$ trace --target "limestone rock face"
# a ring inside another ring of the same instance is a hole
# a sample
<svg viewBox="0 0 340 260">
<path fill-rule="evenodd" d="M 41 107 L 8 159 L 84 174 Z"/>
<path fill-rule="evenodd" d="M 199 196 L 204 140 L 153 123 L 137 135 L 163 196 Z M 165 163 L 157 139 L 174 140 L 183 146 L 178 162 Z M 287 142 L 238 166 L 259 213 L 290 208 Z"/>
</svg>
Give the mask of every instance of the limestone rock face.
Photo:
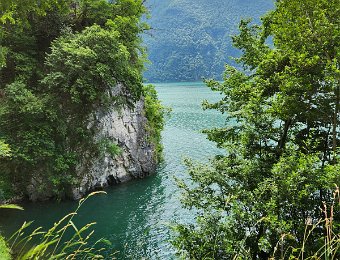
<svg viewBox="0 0 340 260">
<path fill-rule="evenodd" d="M 94 142 L 99 143 L 103 140 L 111 145 L 114 145 L 120 152 L 113 154 L 104 149 L 99 155 L 89 151 L 81 151 L 82 157 L 76 169 L 76 175 L 77 183 L 67 191 L 67 196 L 77 200 L 82 197 L 88 192 L 108 186 L 127 181 L 133 178 L 141 178 L 156 171 L 157 159 L 155 149 L 155 145 L 150 141 L 150 137 L 148 129 L 148 121 L 145 115 L 144 97 L 133 104 L 128 105 L 127 102 L 119 102 L 119 98 L 123 97 L 128 100 L 128 92 L 122 85 L 118 85 L 110 91 L 107 95 L 118 99 L 109 107 L 101 107 L 93 112 L 89 119 L 88 128 L 94 135 Z M 29 198 L 33 201 L 40 200 L 45 200 L 53 197 L 52 188 L 41 190 L 45 182 L 44 178 L 38 179 L 36 178 L 31 180 L 27 190 Z"/>
<path fill-rule="evenodd" d="M 81 179 L 79 186 L 72 188 L 73 198 L 77 199 L 81 197 L 89 191 L 130 180 L 133 178 L 141 178 L 155 171 L 157 162 L 154 145 L 149 140 L 149 135 L 147 129 L 147 119 L 144 114 L 144 100 L 143 98 L 130 107 L 127 104 L 118 109 L 114 104 L 111 108 L 101 110 L 96 112 L 88 127 L 92 129 L 96 132 L 95 137 L 96 141 L 105 140 L 118 146 L 121 150 L 119 154 L 114 156 L 108 152 L 97 158 L 85 158 L 80 164 L 77 171 Z M 116 93 L 111 94 L 116 95 Z"/>
</svg>

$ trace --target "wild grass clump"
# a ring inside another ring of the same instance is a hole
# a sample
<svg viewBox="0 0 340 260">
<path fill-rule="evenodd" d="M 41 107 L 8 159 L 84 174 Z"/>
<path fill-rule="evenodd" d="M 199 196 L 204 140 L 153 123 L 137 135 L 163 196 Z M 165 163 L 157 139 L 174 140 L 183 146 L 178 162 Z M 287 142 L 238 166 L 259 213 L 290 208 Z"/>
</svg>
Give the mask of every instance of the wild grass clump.
<svg viewBox="0 0 340 260">
<path fill-rule="evenodd" d="M 6 242 L 12 255 L 12 259 L 18 259 L 22 260 L 31 259 L 109 259 L 114 259 L 113 255 L 103 255 L 103 254 L 110 242 L 104 239 L 101 239 L 93 243 L 89 242 L 94 232 L 92 228 L 96 223 L 90 223 L 78 228 L 73 221 L 79 210 L 87 199 L 97 194 L 107 194 L 102 191 L 90 193 L 87 197 L 80 200 L 78 206 L 75 211 L 68 214 L 56 223 L 47 231 L 43 231 L 41 226 L 32 231 L 33 232 L 27 230 L 32 224 L 32 222 L 25 222 Z M 70 238 L 68 234 L 72 234 Z"/>
<path fill-rule="evenodd" d="M 324 203 L 320 210 L 323 217 L 314 224 L 311 219 L 306 219 L 304 238 L 302 242 L 298 247 L 290 246 L 285 248 L 286 241 L 292 239 L 292 234 L 283 234 L 280 240 L 277 244 L 275 252 L 281 251 L 281 255 L 280 259 L 309 260 L 331 260 L 340 259 L 340 235 L 338 222 L 336 220 L 340 217 L 336 215 L 337 209 L 340 205 L 340 191 L 337 185 L 333 195 L 333 201 L 331 205 Z M 310 245 L 314 245 L 317 244 L 322 244 L 315 252 L 307 251 L 306 248 Z M 320 230 L 323 230 L 323 237 L 315 237 L 314 233 L 320 233 Z M 273 257 L 272 259 L 277 259 Z"/>
</svg>

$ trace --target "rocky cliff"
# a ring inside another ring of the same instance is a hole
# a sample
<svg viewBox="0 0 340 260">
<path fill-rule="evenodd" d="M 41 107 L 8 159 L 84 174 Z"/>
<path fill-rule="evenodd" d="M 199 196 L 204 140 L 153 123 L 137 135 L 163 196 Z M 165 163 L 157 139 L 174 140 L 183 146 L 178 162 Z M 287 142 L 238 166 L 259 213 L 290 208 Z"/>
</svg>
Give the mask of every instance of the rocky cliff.
<svg viewBox="0 0 340 260">
<path fill-rule="evenodd" d="M 99 143 L 103 141 L 116 147 L 117 152 L 114 154 L 108 150 L 103 149 L 102 153 L 95 155 L 90 152 L 85 152 L 83 158 L 79 163 L 76 170 L 77 176 L 77 184 L 72 187 L 70 196 L 77 200 L 90 191 L 127 181 L 133 178 L 141 178 L 154 172 L 157 164 L 156 147 L 150 140 L 148 119 L 146 118 L 144 96 L 138 101 L 129 105 L 125 102 L 119 105 L 117 102 L 113 102 L 110 107 L 103 107 L 95 111 L 89 120 L 88 128 L 94 133 L 94 142 Z M 50 195 L 45 193 L 40 193 L 37 187 L 41 185 L 34 179 L 28 188 L 30 200 L 42 200 L 50 197 Z M 126 97 L 128 94 L 122 85 L 117 85 L 108 95 L 114 97 Z"/>
<path fill-rule="evenodd" d="M 154 172 L 156 167 L 156 160 L 154 150 L 154 145 L 148 141 L 147 120 L 144 114 L 144 102 L 142 98 L 136 103 L 134 109 L 126 105 L 118 109 L 113 106 L 108 111 L 98 111 L 94 116 L 91 127 L 96 129 L 97 132 L 96 139 L 100 140 L 103 139 L 108 140 L 122 149 L 118 155 L 112 156 L 109 152 L 105 152 L 104 156 L 97 158 L 87 158 L 79 167 L 79 172 L 82 178 L 79 186 L 73 189 L 73 198 L 79 198 L 90 190 L 99 188 L 127 181 L 133 178 L 139 178 Z"/>
<path fill-rule="evenodd" d="M 80 164 L 77 171 L 81 180 L 78 186 L 73 188 L 72 192 L 75 199 L 82 197 L 88 191 L 127 181 L 133 178 L 141 178 L 155 171 L 157 160 L 155 154 L 155 147 L 149 140 L 149 135 L 147 129 L 148 125 L 148 121 L 145 115 L 144 99 L 143 97 L 132 106 L 127 104 L 118 106 L 115 102 L 108 108 L 100 109 L 94 113 L 88 127 L 92 129 L 95 134 L 96 141 L 104 140 L 115 145 L 119 148 L 118 154 L 113 155 L 108 151 L 104 151 L 102 155 L 96 158 L 85 158 Z M 119 85 L 108 95 L 113 96 L 126 95 L 123 85 Z"/>
</svg>

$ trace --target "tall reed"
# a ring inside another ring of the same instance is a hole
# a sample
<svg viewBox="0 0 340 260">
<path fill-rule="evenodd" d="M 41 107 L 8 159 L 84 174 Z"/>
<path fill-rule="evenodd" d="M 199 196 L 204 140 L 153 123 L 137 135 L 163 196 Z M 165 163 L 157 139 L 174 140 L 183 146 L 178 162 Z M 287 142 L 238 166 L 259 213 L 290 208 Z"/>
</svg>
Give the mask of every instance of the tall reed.
<svg viewBox="0 0 340 260">
<path fill-rule="evenodd" d="M 339 223 L 333 220 L 335 219 L 339 219 L 339 216 L 336 216 L 336 208 L 340 206 L 340 193 L 338 185 L 333 194 L 333 199 L 331 205 L 327 206 L 325 202 L 321 210 L 323 217 L 315 223 L 310 219 L 306 219 L 305 227 L 304 238 L 301 245 L 296 247 L 290 246 L 288 248 L 284 248 L 285 240 L 288 239 L 292 240 L 292 236 L 288 234 L 283 234 L 275 249 L 274 256 L 279 250 L 281 255 L 280 259 L 309 260 L 335 260 L 340 259 L 340 242 Z M 312 245 L 316 242 L 314 237 L 312 235 L 317 229 L 320 230 L 320 228 L 324 228 L 323 237 L 319 237 L 318 240 L 323 240 L 323 245 L 317 249 L 313 252 L 308 252 L 308 256 L 306 250 L 307 245 Z M 279 259 L 274 257 L 270 259 Z"/>
<path fill-rule="evenodd" d="M 90 239 L 94 232 L 93 227 L 96 223 L 90 223 L 78 228 L 73 221 L 79 210 L 89 197 L 99 194 L 107 194 L 102 191 L 90 193 L 87 197 L 80 200 L 77 207 L 74 212 L 69 213 L 56 223 L 49 229 L 43 232 L 42 227 L 35 228 L 31 233 L 28 229 L 32 224 L 32 222 L 26 222 L 6 241 L 12 254 L 13 259 L 23 260 L 30 259 L 98 259 L 114 259 L 114 254 L 107 254 L 107 247 L 111 245 L 109 241 L 104 239 L 101 239 L 91 244 Z M 70 237 L 66 237 L 66 233 L 68 234 L 72 232 Z M 14 208 L 14 205 L 8 206 L 2 206 L 7 207 Z M 104 256 L 104 251 L 106 255 Z"/>
</svg>

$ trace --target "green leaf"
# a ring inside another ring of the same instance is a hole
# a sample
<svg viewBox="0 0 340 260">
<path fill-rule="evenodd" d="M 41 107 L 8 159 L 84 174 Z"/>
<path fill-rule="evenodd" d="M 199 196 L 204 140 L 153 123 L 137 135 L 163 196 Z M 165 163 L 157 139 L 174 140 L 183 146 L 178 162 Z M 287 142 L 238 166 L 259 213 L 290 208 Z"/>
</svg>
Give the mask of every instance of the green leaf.
<svg viewBox="0 0 340 260">
<path fill-rule="evenodd" d="M 4 205 L 0 205 L 0 209 L 11 209 L 24 210 L 22 207 L 14 204 L 2 204 Z"/>
</svg>

